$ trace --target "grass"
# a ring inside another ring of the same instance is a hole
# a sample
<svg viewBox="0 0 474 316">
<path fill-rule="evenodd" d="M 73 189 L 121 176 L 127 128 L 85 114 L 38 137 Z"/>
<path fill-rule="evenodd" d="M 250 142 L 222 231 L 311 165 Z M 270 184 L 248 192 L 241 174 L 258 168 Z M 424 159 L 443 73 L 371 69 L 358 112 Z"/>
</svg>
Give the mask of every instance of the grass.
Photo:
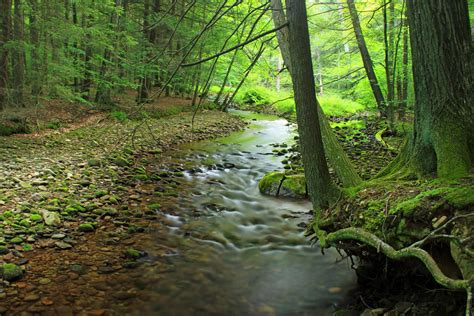
<svg viewBox="0 0 474 316">
<path fill-rule="evenodd" d="M 245 87 L 238 93 L 235 99 L 235 102 L 240 105 L 250 105 L 257 106 L 271 105 L 281 114 L 291 115 L 295 113 L 295 105 L 292 97 L 292 93 L 288 91 L 283 91 L 277 92 L 267 88 L 259 86 L 254 87 Z M 369 110 L 367 107 L 355 101 L 343 98 L 337 95 L 326 95 L 322 96 L 318 96 L 318 100 L 324 112 L 328 116 L 335 116 L 339 117 L 344 116 L 350 116 L 356 113 L 364 112 Z"/>
</svg>

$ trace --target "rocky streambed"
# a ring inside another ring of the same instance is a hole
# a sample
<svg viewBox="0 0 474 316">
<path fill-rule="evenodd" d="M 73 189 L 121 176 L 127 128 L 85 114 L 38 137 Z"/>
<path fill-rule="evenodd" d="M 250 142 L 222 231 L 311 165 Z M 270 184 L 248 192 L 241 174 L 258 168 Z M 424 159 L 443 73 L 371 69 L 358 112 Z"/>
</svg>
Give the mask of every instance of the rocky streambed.
<svg viewBox="0 0 474 316">
<path fill-rule="evenodd" d="M 103 315 L 145 314 L 176 315 L 205 314 L 256 315 L 297 314 L 318 315 L 331 314 L 354 283 L 354 276 L 346 262 L 337 262 L 337 254 L 322 255 L 304 238 L 304 222 L 310 218 L 310 207 L 307 201 L 281 200 L 259 194 L 257 183 L 263 175 L 281 165 L 281 157 L 274 157 L 271 144 L 276 141 L 289 142 L 292 138 L 292 128 L 286 121 L 265 117 L 258 118 L 244 131 L 216 141 L 199 143 L 169 151 L 180 143 L 220 136 L 241 128 L 245 125 L 239 118 L 216 112 L 205 112 L 192 127 L 189 114 L 183 114 L 162 120 L 137 123 L 113 124 L 107 122 L 68 133 L 40 138 L 4 138 L 0 147 L 1 166 L 0 210 L 0 263 L 2 278 L 0 285 L 0 313 L 19 314 L 70 315 L 74 314 Z"/>
</svg>

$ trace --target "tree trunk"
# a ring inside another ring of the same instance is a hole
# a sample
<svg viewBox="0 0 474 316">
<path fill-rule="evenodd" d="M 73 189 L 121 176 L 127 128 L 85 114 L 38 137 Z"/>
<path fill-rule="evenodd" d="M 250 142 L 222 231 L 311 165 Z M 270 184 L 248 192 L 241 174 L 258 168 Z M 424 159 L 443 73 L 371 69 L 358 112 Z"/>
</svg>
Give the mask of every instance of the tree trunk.
<svg viewBox="0 0 474 316">
<path fill-rule="evenodd" d="M 413 169 L 417 175 L 424 176 L 437 173 L 438 178 L 456 178 L 468 175 L 474 158 L 473 96 L 472 41 L 466 0 L 438 1 L 431 0 L 423 1 L 408 0 L 407 5 L 410 31 L 415 89 L 415 120 L 413 134 L 409 142 L 397 159 L 382 172 L 381 176 L 389 174 L 398 176 L 409 174 Z"/>
<path fill-rule="evenodd" d="M 300 144 L 308 190 L 310 196 L 315 210 L 329 207 L 330 202 L 334 199 L 336 191 L 336 186 L 331 181 L 325 156 L 319 121 L 319 117 L 317 108 L 318 102 L 316 96 L 314 76 L 312 65 L 309 34 L 307 20 L 305 1 L 297 0 L 287 0 L 286 4 L 289 26 L 289 49 L 292 68 L 291 73 L 297 113 L 298 129 L 300 137 Z"/>
<path fill-rule="evenodd" d="M 25 70 L 24 63 L 25 65 L 24 54 L 24 18 L 23 11 L 22 0 L 15 0 L 14 7 L 14 37 L 16 44 L 13 54 L 13 99 L 12 97 L 13 103 L 17 106 L 24 106 L 24 101 L 23 97 L 24 91 L 24 76 Z"/>
<path fill-rule="evenodd" d="M 385 67 L 386 81 L 387 87 L 386 110 L 387 119 L 390 130 L 394 130 L 394 110 L 395 90 L 395 86 L 393 80 L 393 75 L 396 70 L 394 67 L 394 58 L 395 54 L 394 51 L 395 47 L 394 42 L 395 19 L 394 15 L 395 5 L 395 1 L 391 1 L 389 5 L 389 17 L 387 17 L 387 7 L 388 3 L 384 0 L 384 6 L 383 10 L 384 20 L 384 33 Z"/>
<path fill-rule="evenodd" d="M 368 51 L 365 40 L 360 25 L 358 14 L 353 0 L 347 0 L 347 2 L 352 22 L 358 45 L 361 55 L 365 70 L 370 83 L 370 85 L 376 101 L 378 109 L 382 116 L 386 117 L 386 103 L 374 70 L 372 60 Z"/>
<path fill-rule="evenodd" d="M 40 75 L 41 77 L 40 48 L 40 37 L 39 6 L 37 0 L 30 0 L 31 11 L 29 19 L 30 28 L 31 60 L 30 67 L 31 71 L 30 73 L 31 77 L 29 79 L 31 83 L 31 93 L 33 97 L 38 97 L 41 92 L 41 82 Z"/>
<path fill-rule="evenodd" d="M 408 66 L 409 52 L 408 33 L 408 29 L 407 20 L 405 17 L 404 22 L 403 35 L 403 42 L 402 65 L 402 69 L 400 91 L 400 97 L 398 109 L 398 116 L 400 120 L 404 119 L 406 111 L 408 107 L 408 83 L 409 79 Z M 406 16 L 406 10 L 405 13 Z"/>
<path fill-rule="evenodd" d="M 6 107 L 8 99 L 8 82 L 9 78 L 8 73 L 8 59 L 9 53 L 8 49 L 4 45 L 10 40 L 11 20 L 11 0 L 4 0 L 0 2 L 0 43 L 0 110 L 2 110 Z"/>
<path fill-rule="evenodd" d="M 344 187 L 349 187 L 358 185 L 362 181 L 353 166 L 347 155 L 339 143 L 331 128 L 329 122 L 318 103 L 317 106 L 325 152 L 326 152 L 329 163 L 334 169 L 339 179 Z M 288 28 L 283 28 L 277 32 L 277 36 L 280 49 L 284 62 L 291 76 L 292 70 L 288 42 Z M 273 22 L 276 28 L 277 27 L 286 23 L 286 19 L 281 1 L 282 0 L 271 0 Z"/>
</svg>

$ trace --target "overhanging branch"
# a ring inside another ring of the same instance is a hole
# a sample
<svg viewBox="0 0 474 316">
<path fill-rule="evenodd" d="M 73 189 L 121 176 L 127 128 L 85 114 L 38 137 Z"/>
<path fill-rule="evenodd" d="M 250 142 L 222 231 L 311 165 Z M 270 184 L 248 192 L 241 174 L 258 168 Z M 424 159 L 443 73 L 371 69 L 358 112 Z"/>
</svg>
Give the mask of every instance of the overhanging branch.
<svg viewBox="0 0 474 316">
<path fill-rule="evenodd" d="M 200 60 L 195 62 L 180 65 L 182 66 L 180 67 L 189 67 L 197 65 L 211 60 L 228 53 L 240 48 L 253 42 L 272 33 L 276 32 L 288 26 L 288 23 L 286 23 L 282 25 L 273 29 L 260 34 L 259 35 L 248 40 L 244 42 L 222 51 L 217 54 L 214 55 Z"/>
</svg>

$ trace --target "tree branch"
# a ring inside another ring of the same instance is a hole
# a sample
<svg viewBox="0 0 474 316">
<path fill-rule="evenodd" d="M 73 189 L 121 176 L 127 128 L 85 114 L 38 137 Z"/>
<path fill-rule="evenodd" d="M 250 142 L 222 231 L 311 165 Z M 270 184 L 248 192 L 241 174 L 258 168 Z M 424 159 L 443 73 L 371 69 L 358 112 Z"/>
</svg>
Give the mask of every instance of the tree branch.
<svg viewBox="0 0 474 316">
<path fill-rule="evenodd" d="M 253 38 L 232 47 L 212 56 L 205 58 L 195 62 L 186 64 L 182 64 L 181 67 L 189 67 L 197 65 L 208 61 L 216 58 L 223 55 L 235 50 L 251 43 L 265 36 L 278 31 L 288 26 L 288 23 L 286 23 L 282 25 L 273 29 L 260 34 Z"/>
</svg>

